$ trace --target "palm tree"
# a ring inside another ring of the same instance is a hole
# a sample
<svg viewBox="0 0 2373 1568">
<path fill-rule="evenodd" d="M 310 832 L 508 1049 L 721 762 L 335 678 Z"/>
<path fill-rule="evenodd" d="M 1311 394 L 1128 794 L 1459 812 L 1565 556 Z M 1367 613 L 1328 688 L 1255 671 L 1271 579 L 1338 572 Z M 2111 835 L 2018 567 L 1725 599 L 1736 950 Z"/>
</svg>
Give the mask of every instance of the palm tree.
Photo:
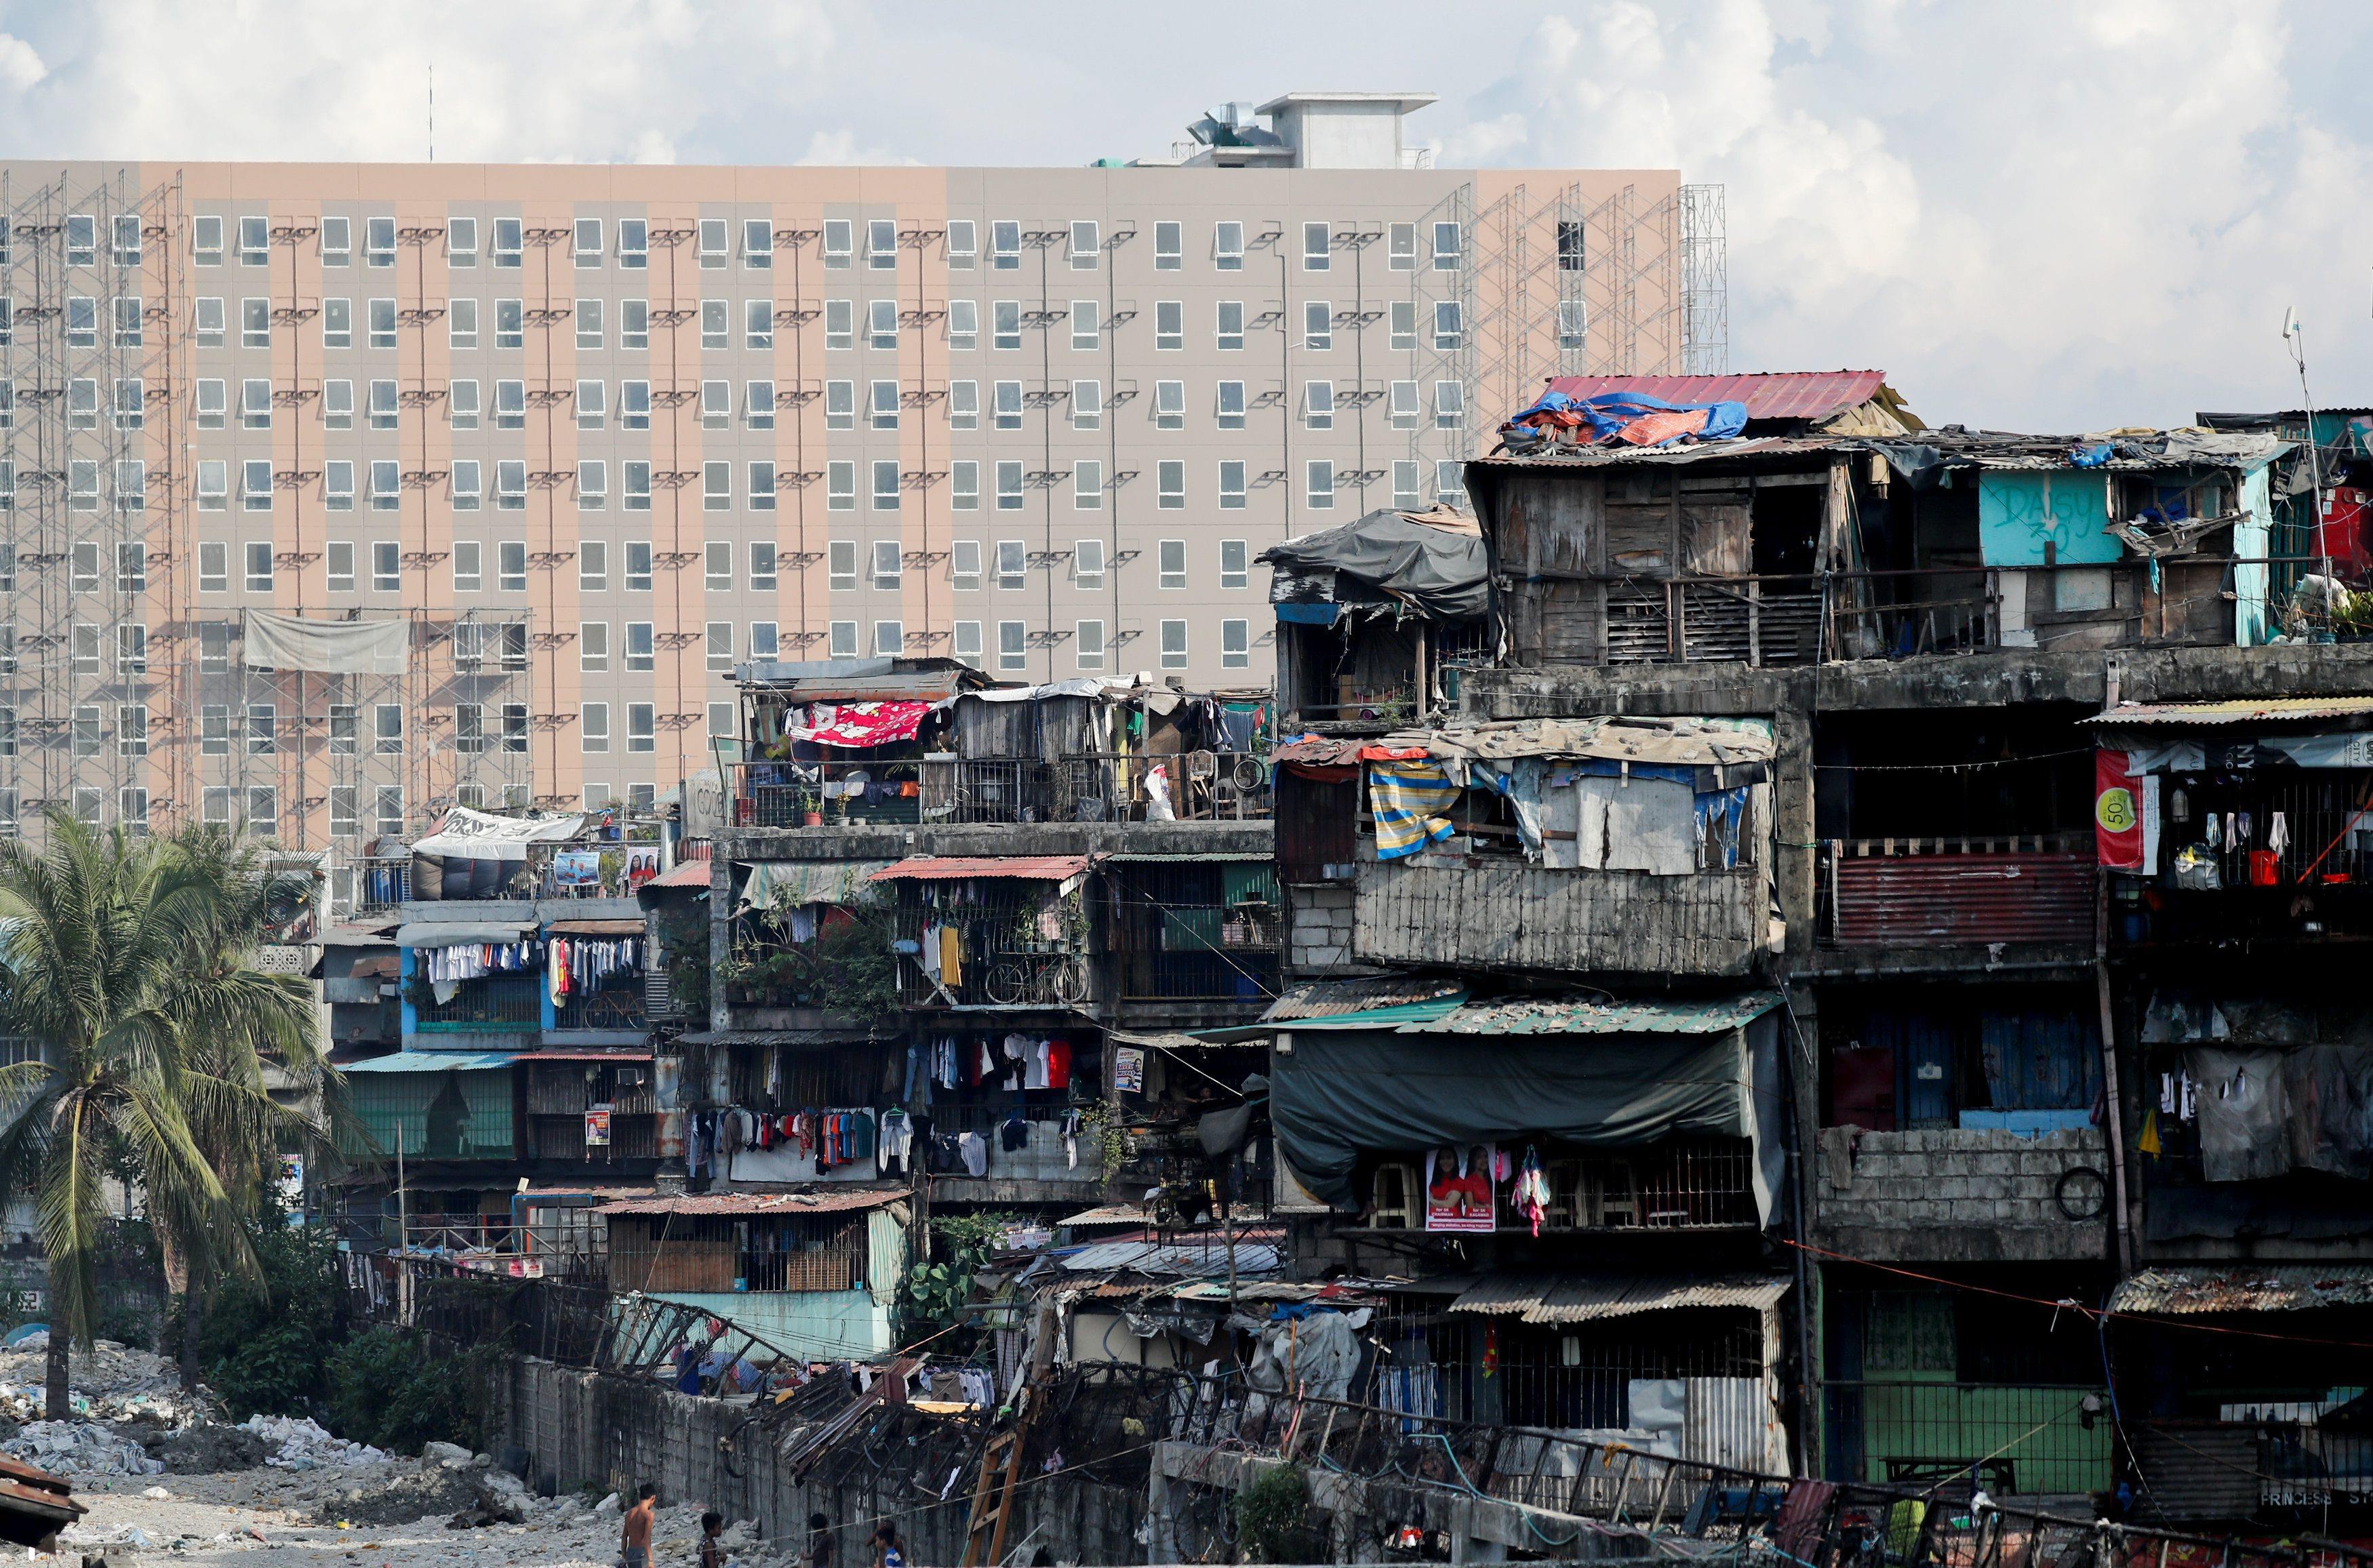
<svg viewBox="0 0 2373 1568">
<path fill-rule="evenodd" d="M 111 1157 L 134 1171 L 160 1235 L 195 1271 L 255 1268 L 238 1199 L 298 1117 L 274 1102 L 263 1082 L 267 1060 L 303 1077 L 323 1074 L 311 1000 L 301 980 L 259 974 L 249 963 L 258 934 L 246 896 L 255 862 L 201 835 L 160 841 L 88 827 L 53 811 L 45 851 L 0 843 L 0 1024 L 41 1047 L 41 1059 L 0 1069 L 0 1189 L 32 1195 L 49 1270 L 51 1305 L 46 1409 L 54 1420 L 67 1411 L 67 1346 L 92 1341 L 99 1311 L 94 1256 L 108 1219 L 102 1188 Z"/>
</svg>

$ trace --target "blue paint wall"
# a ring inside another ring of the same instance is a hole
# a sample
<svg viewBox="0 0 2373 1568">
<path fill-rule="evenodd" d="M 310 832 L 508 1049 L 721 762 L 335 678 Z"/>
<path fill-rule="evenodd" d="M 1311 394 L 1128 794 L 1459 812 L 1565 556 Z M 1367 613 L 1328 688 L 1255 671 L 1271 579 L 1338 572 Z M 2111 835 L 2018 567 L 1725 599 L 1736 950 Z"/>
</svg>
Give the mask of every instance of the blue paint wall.
<svg viewBox="0 0 2373 1568">
<path fill-rule="evenodd" d="M 844 1292 L 651 1292 L 652 1297 L 682 1303 L 730 1321 L 789 1353 L 819 1359 L 868 1358 L 894 1350 L 889 1308 L 876 1304 L 871 1292 L 862 1289 Z"/>
<path fill-rule="evenodd" d="M 1986 471 L 1980 477 L 1980 529 L 1984 564 L 1999 568 L 2040 567 L 2045 564 L 2045 544 L 2052 544 L 2058 564 L 2108 564 L 2124 557 L 2123 544 L 2104 531 L 2109 521 L 2109 476 L 2105 472 L 2064 469 L 2041 471 Z"/>
</svg>

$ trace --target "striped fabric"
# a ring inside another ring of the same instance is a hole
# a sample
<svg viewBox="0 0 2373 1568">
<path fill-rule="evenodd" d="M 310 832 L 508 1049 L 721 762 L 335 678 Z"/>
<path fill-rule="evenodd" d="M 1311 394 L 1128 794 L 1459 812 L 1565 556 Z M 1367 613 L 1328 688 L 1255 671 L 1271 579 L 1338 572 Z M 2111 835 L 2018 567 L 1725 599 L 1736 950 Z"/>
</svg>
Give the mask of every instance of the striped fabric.
<svg viewBox="0 0 2373 1568">
<path fill-rule="evenodd" d="M 1459 793 L 1440 762 L 1429 760 L 1370 763 L 1369 788 L 1379 860 L 1409 857 L 1452 835 L 1454 826 L 1445 815 Z"/>
</svg>

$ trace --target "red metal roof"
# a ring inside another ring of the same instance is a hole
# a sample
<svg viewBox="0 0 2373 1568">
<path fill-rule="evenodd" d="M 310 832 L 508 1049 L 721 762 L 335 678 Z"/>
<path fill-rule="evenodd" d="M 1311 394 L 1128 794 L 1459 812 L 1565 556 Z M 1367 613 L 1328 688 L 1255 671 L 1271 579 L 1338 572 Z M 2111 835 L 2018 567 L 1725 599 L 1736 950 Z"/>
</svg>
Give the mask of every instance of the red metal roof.
<svg viewBox="0 0 2373 1568">
<path fill-rule="evenodd" d="M 1749 419 L 1821 419 L 1870 400 L 1884 383 L 1884 371 L 1842 369 L 1834 371 L 1680 376 L 1672 375 L 1561 377 L 1550 380 L 1549 389 L 1580 398 L 1615 391 L 1643 393 L 1674 403 L 1744 402 Z"/>
<path fill-rule="evenodd" d="M 643 888 L 710 887 L 713 867 L 711 860 L 702 859 L 683 861 L 672 869 L 641 883 Z"/>
<path fill-rule="evenodd" d="M 1060 882 L 1086 872 L 1090 863 L 1087 856 L 1038 856 L 1035 857 L 916 857 L 897 862 L 873 873 L 871 880 L 922 879 L 1007 878 Z"/>
<path fill-rule="evenodd" d="M 775 1193 L 743 1192 L 637 1198 L 599 1205 L 596 1211 L 612 1215 L 657 1216 L 668 1215 L 731 1217 L 858 1211 L 885 1206 L 910 1195 L 907 1188 L 854 1188 Z"/>
</svg>

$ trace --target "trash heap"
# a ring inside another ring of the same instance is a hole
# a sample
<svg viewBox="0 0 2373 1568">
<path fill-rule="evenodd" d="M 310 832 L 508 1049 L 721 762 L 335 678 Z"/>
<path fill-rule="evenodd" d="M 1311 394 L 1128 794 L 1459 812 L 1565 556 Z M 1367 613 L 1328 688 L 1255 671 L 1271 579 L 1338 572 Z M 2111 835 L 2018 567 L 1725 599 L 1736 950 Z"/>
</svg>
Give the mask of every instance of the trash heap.
<svg viewBox="0 0 2373 1568">
<path fill-rule="evenodd" d="M 267 1466 L 294 1470 L 359 1468 L 387 1463 L 391 1456 L 377 1447 L 335 1437 L 310 1419 L 255 1414 L 237 1428 L 272 1445 L 272 1451 L 263 1461 Z"/>
<path fill-rule="evenodd" d="M 23 1426 L 15 1436 L 0 1442 L 0 1452 L 58 1474 L 76 1475 L 138 1476 L 162 1474 L 168 1469 L 164 1460 L 153 1457 L 143 1445 L 90 1421 L 36 1421 Z"/>
<path fill-rule="evenodd" d="M 88 1352 L 76 1352 L 69 1360 L 70 1404 L 74 1416 L 93 1421 L 132 1421 L 146 1417 L 176 1428 L 205 1418 L 202 1406 L 181 1390 L 178 1366 L 167 1358 L 102 1339 Z M 0 1352 L 0 1415 L 20 1423 L 46 1419 L 45 1391 L 47 1370 L 47 1335 L 36 1333 Z"/>
</svg>

